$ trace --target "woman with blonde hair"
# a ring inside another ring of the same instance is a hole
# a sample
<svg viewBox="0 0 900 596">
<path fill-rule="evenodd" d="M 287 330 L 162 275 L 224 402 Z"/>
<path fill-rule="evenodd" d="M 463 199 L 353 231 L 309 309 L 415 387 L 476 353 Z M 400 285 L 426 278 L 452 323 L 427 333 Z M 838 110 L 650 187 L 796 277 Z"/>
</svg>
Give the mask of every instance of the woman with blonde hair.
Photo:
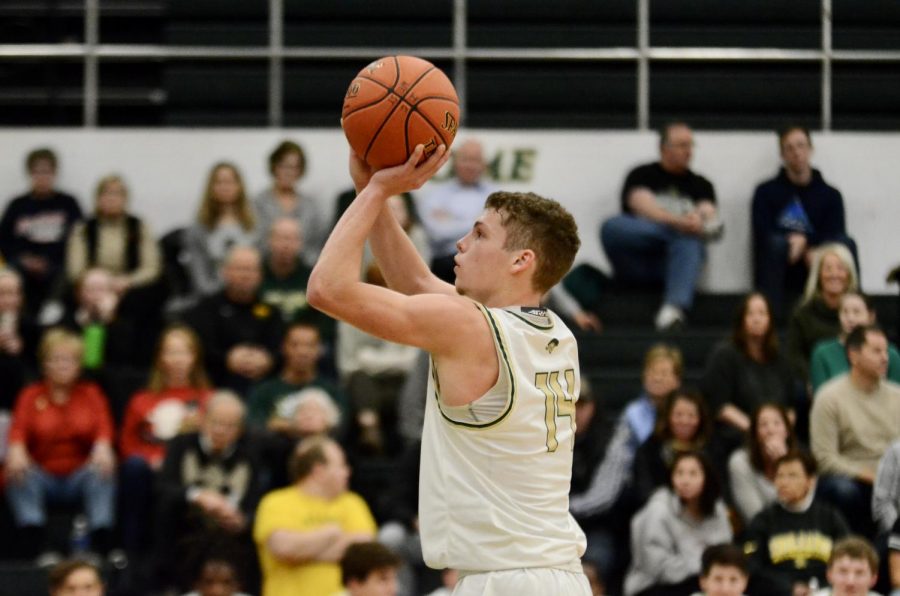
<svg viewBox="0 0 900 596">
<path fill-rule="evenodd" d="M 66 256 L 66 270 L 69 281 L 74 282 L 90 268 L 102 268 L 112 273 L 115 291 L 121 296 L 130 288 L 147 285 L 157 279 L 160 273 L 160 253 L 154 234 L 147 224 L 127 211 L 129 191 L 121 175 L 106 175 L 98 181 L 95 193 L 95 210 L 93 216 L 76 224 L 68 240 Z"/>
<path fill-rule="evenodd" d="M 195 297 L 211 294 L 221 288 L 220 269 L 229 250 L 237 245 L 255 245 L 257 240 L 256 218 L 247 198 L 241 174 L 234 164 L 220 161 L 210 171 L 195 223 L 184 232 L 184 251 Z"/>
<path fill-rule="evenodd" d="M 92 549 L 101 552 L 109 547 L 110 533 L 114 523 L 115 457 L 112 447 L 113 423 L 106 397 L 96 384 L 81 380 L 82 341 L 80 337 L 64 329 L 52 329 L 43 336 L 38 352 L 44 378 L 24 388 L 18 397 L 14 410 L 5 465 L 6 493 L 20 536 L 20 553 L 33 555 L 45 549 L 47 505 L 63 502 L 83 505 L 91 533 Z"/>
<path fill-rule="evenodd" d="M 815 344 L 824 339 L 829 339 L 839 334 L 840 330 L 839 309 L 841 298 L 847 291 L 858 291 L 859 285 L 855 263 L 849 250 L 843 244 L 833 243 L 819 247 L 813 262 L 802 299 L 790 318 L 787 336 L 787 355 L 796 376 L 805 382 L 808 378 L 810 357 Z"/>
<path fill-rule="evenodd" d="M 202 347 L 199 339 L 190 327 L 175 324 L 164 331 L 158 345 L 147 389 L 138 392 L 131 398 L 126 412 L 119 443 L 123 463 L 121 470 L 121 493 L 128 498 L 122 500 L 121 512 L 123 537 L 123 545 L 130 554 L 139 553 L 144 546 L 147 533 L 146 521 L 151 511 L 152 490 L 155 471 L 159 469 L 165 456 L 167 441 L 178 434 L 198 430 L 201 412 L 212 392 L 203 364 Z"/>
</svg>

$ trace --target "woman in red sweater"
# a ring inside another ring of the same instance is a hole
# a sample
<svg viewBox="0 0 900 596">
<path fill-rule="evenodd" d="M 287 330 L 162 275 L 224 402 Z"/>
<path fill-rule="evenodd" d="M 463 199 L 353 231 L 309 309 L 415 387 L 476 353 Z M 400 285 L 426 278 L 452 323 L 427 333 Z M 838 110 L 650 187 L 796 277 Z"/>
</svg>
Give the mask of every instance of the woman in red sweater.
<svg viewBox="0 0 900 596">
<path fill-rule="evenodd" d="M 25 387 L 19 395 L 14 410 L 5 469 L 7 481 L 6 493 L 17 525 L 21 532 L 20 551 L 27 554 L 36 554 L 45 548 L 46 506 L 61 502 L 83 503 L 92 535 L 93 549 L 101 552 L 108 548 L 110 532 L 114 522 L 114 481 L 115 457 L 112 449 L 113 425 L 106 398 L 97 384 L 80 380 L 83 345 L 80 337 L 62 329 L 53 329 L 46 333 L 40 345 L 38 354 L 43 373 L 43 380 Z"/>
<path fill-rule="evenodd" d="M 125 415 L 119 446 L 123 462 L 120 473 L 120 508 L 124 547 L 129 554 L 139 554 L 146 548 L 147 524 L 152 508 L 152 493 L 154 477 L 165 456 L 166 442 L 178 434 L 196 430 L 199 424 L 199 414 L 211 394 L 210 384 L 203 367 L 202 349 L 197 336 L 189 327 L 176 325 L 165 330 L 158 345 L 148 388 L 135 394 L 130 401 Z"/>
</svg>

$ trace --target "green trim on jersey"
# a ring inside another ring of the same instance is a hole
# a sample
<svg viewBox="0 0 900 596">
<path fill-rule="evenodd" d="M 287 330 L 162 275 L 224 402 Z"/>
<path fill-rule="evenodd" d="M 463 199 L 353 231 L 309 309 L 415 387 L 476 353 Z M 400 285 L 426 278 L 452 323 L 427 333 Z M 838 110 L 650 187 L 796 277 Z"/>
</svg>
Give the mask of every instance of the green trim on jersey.
<svg viewBox="0 0 900 596">
<path fill-rule="evenodd" d="M 512 409 L 515 400 L 516 392 L 515 379 L 508 355 L 508 350 L 505 344 L 498 324 L 488 309 L 481 304 L 477 304 L 493 330 L 497 346 L 499 346 L 509 383 L 508 405 L 505 411 L 492 421 L 481 424 L 462 422 L 454 420 L 445 414 L 441 406 L 439 395 L 439 385 L 434 358 L 431 359 L 433 378 L 438 409 L 445 420 L 454 425 L 474 429 L 484 429 L 495 425 L 505 419 Z"/>
<path fill-rule="evenodd" d="M 545 317 L 524 316 L 511 310 L 504 309 L 503 311 L 513 316 L 532 327 L 541 330 L 548 330 L 553 329 L 554 325 L 553 320 L 549 316 Z M 545 325 L 540 325 L 533 320 L 538 318 L 547 320 L 549 322 Z"/>
</svg>

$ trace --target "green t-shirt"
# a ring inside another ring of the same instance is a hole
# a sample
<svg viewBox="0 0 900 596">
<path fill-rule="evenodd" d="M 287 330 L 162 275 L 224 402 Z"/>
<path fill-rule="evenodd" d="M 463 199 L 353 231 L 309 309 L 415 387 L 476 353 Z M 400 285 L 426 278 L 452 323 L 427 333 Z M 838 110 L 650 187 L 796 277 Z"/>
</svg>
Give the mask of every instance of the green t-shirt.
<svg viewBox="0 0 900 596">
<path fill-rule="evenodd" d="M 822 385 L 833 378 L 849 371 L 850 367 L 844 346 L 837 338 L 833 339 L 820 341 L 813 350 L 810 365 L 810 380 L 814 395 Z M 892 343 L 888 345 L 889 359 L 887 377 L 891 382 L 900 383 L 900 353 Z"/>
<path fill-rule="evenodd" d="M 345 396 L 336 386 L 326 379 L 317 378 L 307 384 L 298 384 L 288 383 L 278 376 L 259 383 L 251 389 L 248 400 L 248 421 L 251 426 L 264 428 L 271 417 L 276 416 L 286 419 L 290 419 L 296 406 L 297 392 L 307 388 L 319 388 L 323 390 L 330 396 L 341 413 L 342 418 L 346 418 L 347 406 Z"/>
</svg>

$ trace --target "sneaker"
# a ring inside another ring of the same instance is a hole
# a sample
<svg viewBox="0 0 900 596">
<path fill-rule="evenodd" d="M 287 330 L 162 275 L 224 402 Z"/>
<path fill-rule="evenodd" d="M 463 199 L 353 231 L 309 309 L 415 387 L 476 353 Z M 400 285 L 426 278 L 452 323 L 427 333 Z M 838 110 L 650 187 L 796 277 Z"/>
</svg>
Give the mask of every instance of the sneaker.
<svg viewBox="0 0 900 596">
<path fill-rule="evenodd" d="M 669 331 L 673 331 L 683 327 L 685 320 L 685 313 L 678 307 L 667 303 L 660 308 L 655 319 L 655 326 L 657 330 L 662 332 Z"/>
<path fill-rule="evenodd" d="M 60 553 L 53 551 L 45 551 L 36 558 L 34 563 L 37 567 L 44 568 L 49 568 L 54 566 L 61 562 L 63 559 Z"/>
</svg>

